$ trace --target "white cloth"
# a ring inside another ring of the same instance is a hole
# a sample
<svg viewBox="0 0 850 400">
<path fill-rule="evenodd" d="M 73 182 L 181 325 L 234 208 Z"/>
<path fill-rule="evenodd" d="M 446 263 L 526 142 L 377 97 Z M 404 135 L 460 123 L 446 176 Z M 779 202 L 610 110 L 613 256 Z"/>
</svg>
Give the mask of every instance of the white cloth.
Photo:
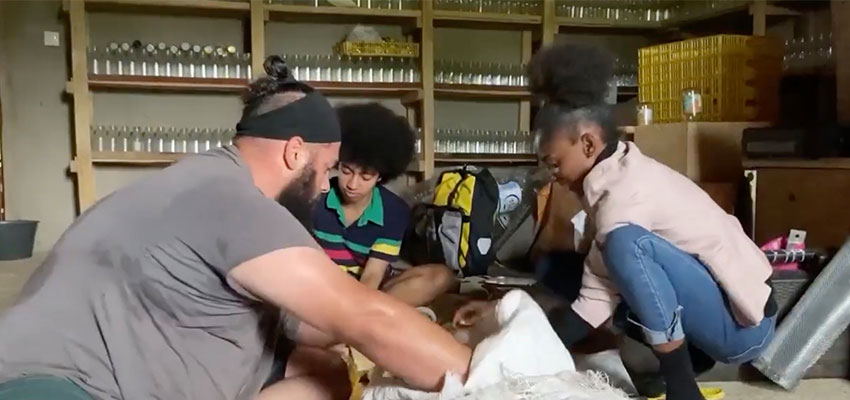
<svg viewBox="0 0 850 400">
<path fill-rule="evenodd" d="M 422 392 L 408 388 L 398 379 L 377 377 L 372 379 L 363 396 L 363 400 L 477 400 L 550 399 L 554 400 L 575 399 L 599 399 L 624 400 L 628 398 L 625 394 L 609 385 L 606 378 L 598 374 L 576 372 L 572 357 L 550 326 L 544 313 L 528 294 L 520 290 L 510 291 L 498 304 L 496 312 L 500 328 L 499 332 L 483 340 L 474 350 L 467 381 L 463 385 L 456 376 L 448 374 L 441 393 Z"/>
</svg>

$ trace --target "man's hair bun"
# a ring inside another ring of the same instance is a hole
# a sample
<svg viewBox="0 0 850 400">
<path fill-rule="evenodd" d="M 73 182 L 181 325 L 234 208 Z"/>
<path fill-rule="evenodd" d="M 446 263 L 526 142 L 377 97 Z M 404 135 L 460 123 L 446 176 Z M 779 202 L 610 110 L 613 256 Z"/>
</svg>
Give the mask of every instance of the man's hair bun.
<svg viewBox="0 0 850 400">
<path fill-rule="evenodd" d="M 263 65 L 265 71 L 268 76 L 280 81 L 286 80 L 290 75 L 289 69 L 284 60 L 280 56 L 276 55 L 273 55 L 266 58 Z"/>
</svg>

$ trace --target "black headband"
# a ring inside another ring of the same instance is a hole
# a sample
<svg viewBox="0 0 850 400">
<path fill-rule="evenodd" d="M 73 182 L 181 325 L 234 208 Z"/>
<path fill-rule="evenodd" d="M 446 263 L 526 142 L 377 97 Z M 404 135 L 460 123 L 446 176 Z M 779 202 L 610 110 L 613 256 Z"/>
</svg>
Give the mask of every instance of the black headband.
<svg viewBox="0 0 850 400">
<path fill-rule="evenodd" d="M 341 132 L 336 112 L 324 96 L 310 87 L 299 82 L 298 88 L 306 94 L 304 97 L 284 106 L 259 115 L 244 115 L 236 127 L 236 136 L 249 136 L 280 140 L 287 140 L 297 136 L 309 143 L 332 143 L 341 141 Z"/>
</svg>

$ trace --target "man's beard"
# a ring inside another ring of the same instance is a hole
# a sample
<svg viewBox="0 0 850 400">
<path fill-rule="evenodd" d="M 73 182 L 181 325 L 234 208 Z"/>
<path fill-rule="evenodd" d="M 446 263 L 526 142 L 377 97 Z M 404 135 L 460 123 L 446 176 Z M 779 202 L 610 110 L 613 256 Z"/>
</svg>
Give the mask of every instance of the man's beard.
<svg viewBox="0 0 850 400">
<path fill-rule="evenodd" d="M 278 203 L 286 208 L 308 230 L 312 230 L 312 220 L 314 208 L 319 195 L 316 191 L 316 171 L 309 166 L 285 188 L 280 193 L 277 198 Z"/>
</svg>

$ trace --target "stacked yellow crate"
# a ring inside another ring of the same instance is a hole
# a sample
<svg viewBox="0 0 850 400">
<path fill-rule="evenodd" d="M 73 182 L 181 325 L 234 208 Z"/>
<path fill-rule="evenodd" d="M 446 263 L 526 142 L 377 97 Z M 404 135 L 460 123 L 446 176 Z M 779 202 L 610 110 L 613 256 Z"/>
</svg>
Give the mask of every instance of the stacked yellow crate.
<svg viewBox="0 0 850 400">
<path fill-rule="evenodd" d="M 779 107 L 779 83 L 781 78 L 783 49 L 781 41 L 772 38 L 737 35 L 716 35 L 643 48 L 639 50 L 639 100 L 653 107 L 653 122 L 674 122 L 683 120 L 682 91 L 689 88 L 699 91 L 702 97 L 702 113 L 694 119 L 702 121 L 772 121 L 777 118 Z"/>
</svg>

